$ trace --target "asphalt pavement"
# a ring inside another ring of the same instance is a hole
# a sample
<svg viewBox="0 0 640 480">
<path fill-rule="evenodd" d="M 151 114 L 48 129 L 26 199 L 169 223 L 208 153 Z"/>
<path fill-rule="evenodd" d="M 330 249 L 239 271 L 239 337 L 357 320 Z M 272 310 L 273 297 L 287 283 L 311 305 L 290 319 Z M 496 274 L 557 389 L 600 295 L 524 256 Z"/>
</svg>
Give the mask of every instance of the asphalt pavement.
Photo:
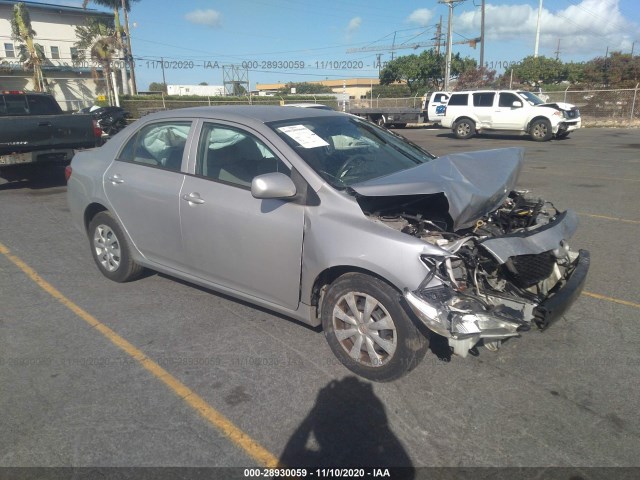
<svg viewBox="0 0 640 480">
<path fill-rule="evenodd" d="M 544 333 L 533 331 L 505 343 L 496 354 L 482 348 L 478 357 L 442 359 L 437 343 L 413 373 L 391 384 L 374 384 L 355 377 L 337 362 L 320 332 L 273 313 L 153 272 L 129 284 L 116 284 L 103 277 L 92 262 L 87 237 L 73 226 L 67 209 L 63 168 L 19 169 L 0 182 L 0 462 L 0 467 L 35 466 L 181 466 L 260 467 L 278 462 L 290 465 L 451 467 L 640 467 L 640 287 L 640 131 L 629 129 L 581 129 L 565 139 L 538 144 L 525 137 L 485 136 L 464 141 L 454 139 L 446 129 L 410 128 L 396 131 L 437 155 L 491 148 L 524 147 L 527 155 L 519 186 L 553 202 L 559 209 L 574 208 L 582 221 L 571 245 L 591 250 L 592 262 L 586 290 L 562 319 Z"/>
</svg>

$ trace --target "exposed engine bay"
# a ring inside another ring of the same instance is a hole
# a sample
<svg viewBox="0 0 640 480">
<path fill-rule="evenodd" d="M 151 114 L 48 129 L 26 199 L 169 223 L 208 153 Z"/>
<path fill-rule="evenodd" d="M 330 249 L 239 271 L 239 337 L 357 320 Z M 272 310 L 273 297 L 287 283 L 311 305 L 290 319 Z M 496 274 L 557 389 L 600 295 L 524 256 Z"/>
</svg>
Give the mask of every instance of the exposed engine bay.
<svg viewBox="0 0 640 480">
<path fill-rule="evenodd" d="M 566 242 L 576 229 L 578 217 L 572 211 L 559 212 L 551 203 L 541 199 L 528 198 L 525 191 L 511 191 L 498 208 L 477 219 L 473 225 L 454 230 L 454 222 L 448 213 L 447 198 L 441 194 L 388 197 L 360 197 L 358 201 L 366 215 L 372 220 L 422 240 L 438 249 L 421 257 L 428 273 L 419 287 L 413 292 L 405 291 L 405 298 L 420 320 L 433 331 L 448 338 L 454 353 L 464 356 L 481 340 L 488 349 L 496 350 L 503 339 L 519 335 L 534 325 L 543 330 L 562 313 L 555 307 L 553 297 L 563 288 L 580 264 L 581 273 L 572 280 L 577 285 L 570 289 L 572 298 L 580 293 L 589 263 L 588 252 L 572 252 Z"/>
</svg>

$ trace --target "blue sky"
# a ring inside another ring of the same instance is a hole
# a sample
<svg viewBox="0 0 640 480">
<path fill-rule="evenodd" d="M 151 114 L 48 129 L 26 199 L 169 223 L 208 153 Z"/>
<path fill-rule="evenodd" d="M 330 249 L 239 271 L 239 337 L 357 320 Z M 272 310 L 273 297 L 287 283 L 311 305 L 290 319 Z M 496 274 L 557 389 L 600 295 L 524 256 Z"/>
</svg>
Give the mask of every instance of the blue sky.
<svg viewBox="0 0 640 480">
<path fill-rule="evenodd" d="M 139 90 L 145 90 L 151 81 L 162 82 L 162 73 L 157 61 L 164 57 L 166 81 L 170 84 L 196 84 L 204 81 L 212 85 L 221 85 L 223 81 L 222 65 L 234 64 L 249 67 L 248 77 L 252 88 L 258 83 L 305 81 L 359 77 L 378 77 L 376 58 L 380 52 L 382 62 L 390 60 L 392 54 L 381 47 L 394 44 L 432 43 L 441 15 L 445 34 L 448 7 L 433 0 L 326 0 L 322 2 L 305 0 L 242 0 L 224 1 L 202 0 L 140 0 L 131 4 L 130 24 Z M 583 60 L 605 55 L 607 50 L 630 52 L 635 41 L 634 53 L 640 54 L 640 0 L 544 0 L 539 54 L 555 58 L 560 40 L 559 57 L 562 61 Z M 533 53 L 539 0 L 487 0 L 485 62 L 500 72 L 505 63 L 519 60 Z M 460 42 L 480 36 L 480 0 L 467 0 L 455 5 L 453 42 Z M 479 60 L 479 48 L 473 49 L 466 45 L 454 45 L 453 51 Z M 375 47 L 374 51 L 347 53 L 348 49 Z M 418 53 L 422 50 L 402 49 L 394 55 Z M 63 3 L 78 5 L 81 1 L 69 0 Z"/>
</svg>

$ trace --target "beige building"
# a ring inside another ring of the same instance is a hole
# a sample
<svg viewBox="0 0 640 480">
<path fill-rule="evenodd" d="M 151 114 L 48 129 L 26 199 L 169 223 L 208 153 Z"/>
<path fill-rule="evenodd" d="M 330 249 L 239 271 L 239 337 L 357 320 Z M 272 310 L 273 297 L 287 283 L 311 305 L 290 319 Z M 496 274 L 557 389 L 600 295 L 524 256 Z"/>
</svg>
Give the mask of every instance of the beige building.
<svg viewBox="0 0 640 480">
<path fill-rule="evenodd" d="M 312 84 L 317 84 L 330 87 L 334 93 L 341 95 L 346 92 L 350 100 L 356 100 L 366 98 L 373 86 L 379 84 L 379 78 L 352 78 L 341 80 L 326 80 L 305 82 Z M 256 84 L 256 89 L 258 92 L 273 93 L 286 87 L 287 83 L 274 83 L 272 84 Z M 339 97 L 341 101 L 343 99 Z"/>
<path fill-rule="evenodd" d="M 89 59 L 75 49 L 74 44 L 77 40 L 75 26 L 84 25 L 89 17 L 99 17 L 113 21 L 113 14 L 75 7 L 24 1 L 30 15 L 33 30 L 36 32 L 35 43 L 42 45 L 47 59 L 43 65 L 43 74 L 47 90 L 55 96 L 63 109 L 72 110 L 93 104 L 97 96 L 105 94 L 104 80 L 100 78 L 102 70 Z M 31 71 L 25 71 L 19 59 L 19 43 L 13 40 L 11 34 L 11 23 L 15 1 L 0 0 L 0 90 L 34 90 Z M 94 80 L 94 70 L 98 75 Z"/>
</svg>

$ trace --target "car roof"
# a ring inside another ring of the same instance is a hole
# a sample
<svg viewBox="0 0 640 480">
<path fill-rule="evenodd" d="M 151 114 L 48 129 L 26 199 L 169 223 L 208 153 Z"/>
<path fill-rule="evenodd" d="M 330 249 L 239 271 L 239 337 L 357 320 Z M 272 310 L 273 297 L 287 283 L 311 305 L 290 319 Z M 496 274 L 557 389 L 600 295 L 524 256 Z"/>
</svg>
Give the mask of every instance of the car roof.
<svg viewBox="0 0 640 480">
<path fill-rule="evenodd" d="M 340 112 L 320 109 L 306 108 L 283 108 L 280 106 L 262 106 L 235 105 L 231 106 L 216 106 L 194 107 L 156 112 L 143 117 L 145 119 L 160 119 L 181 117 L 208 118 L 232 121 L 240 123 L 265 123 L 275 121 L 283 121 L 314 117 L 323 117 L 341 115 L 346 115 Z"/>
</svg>

